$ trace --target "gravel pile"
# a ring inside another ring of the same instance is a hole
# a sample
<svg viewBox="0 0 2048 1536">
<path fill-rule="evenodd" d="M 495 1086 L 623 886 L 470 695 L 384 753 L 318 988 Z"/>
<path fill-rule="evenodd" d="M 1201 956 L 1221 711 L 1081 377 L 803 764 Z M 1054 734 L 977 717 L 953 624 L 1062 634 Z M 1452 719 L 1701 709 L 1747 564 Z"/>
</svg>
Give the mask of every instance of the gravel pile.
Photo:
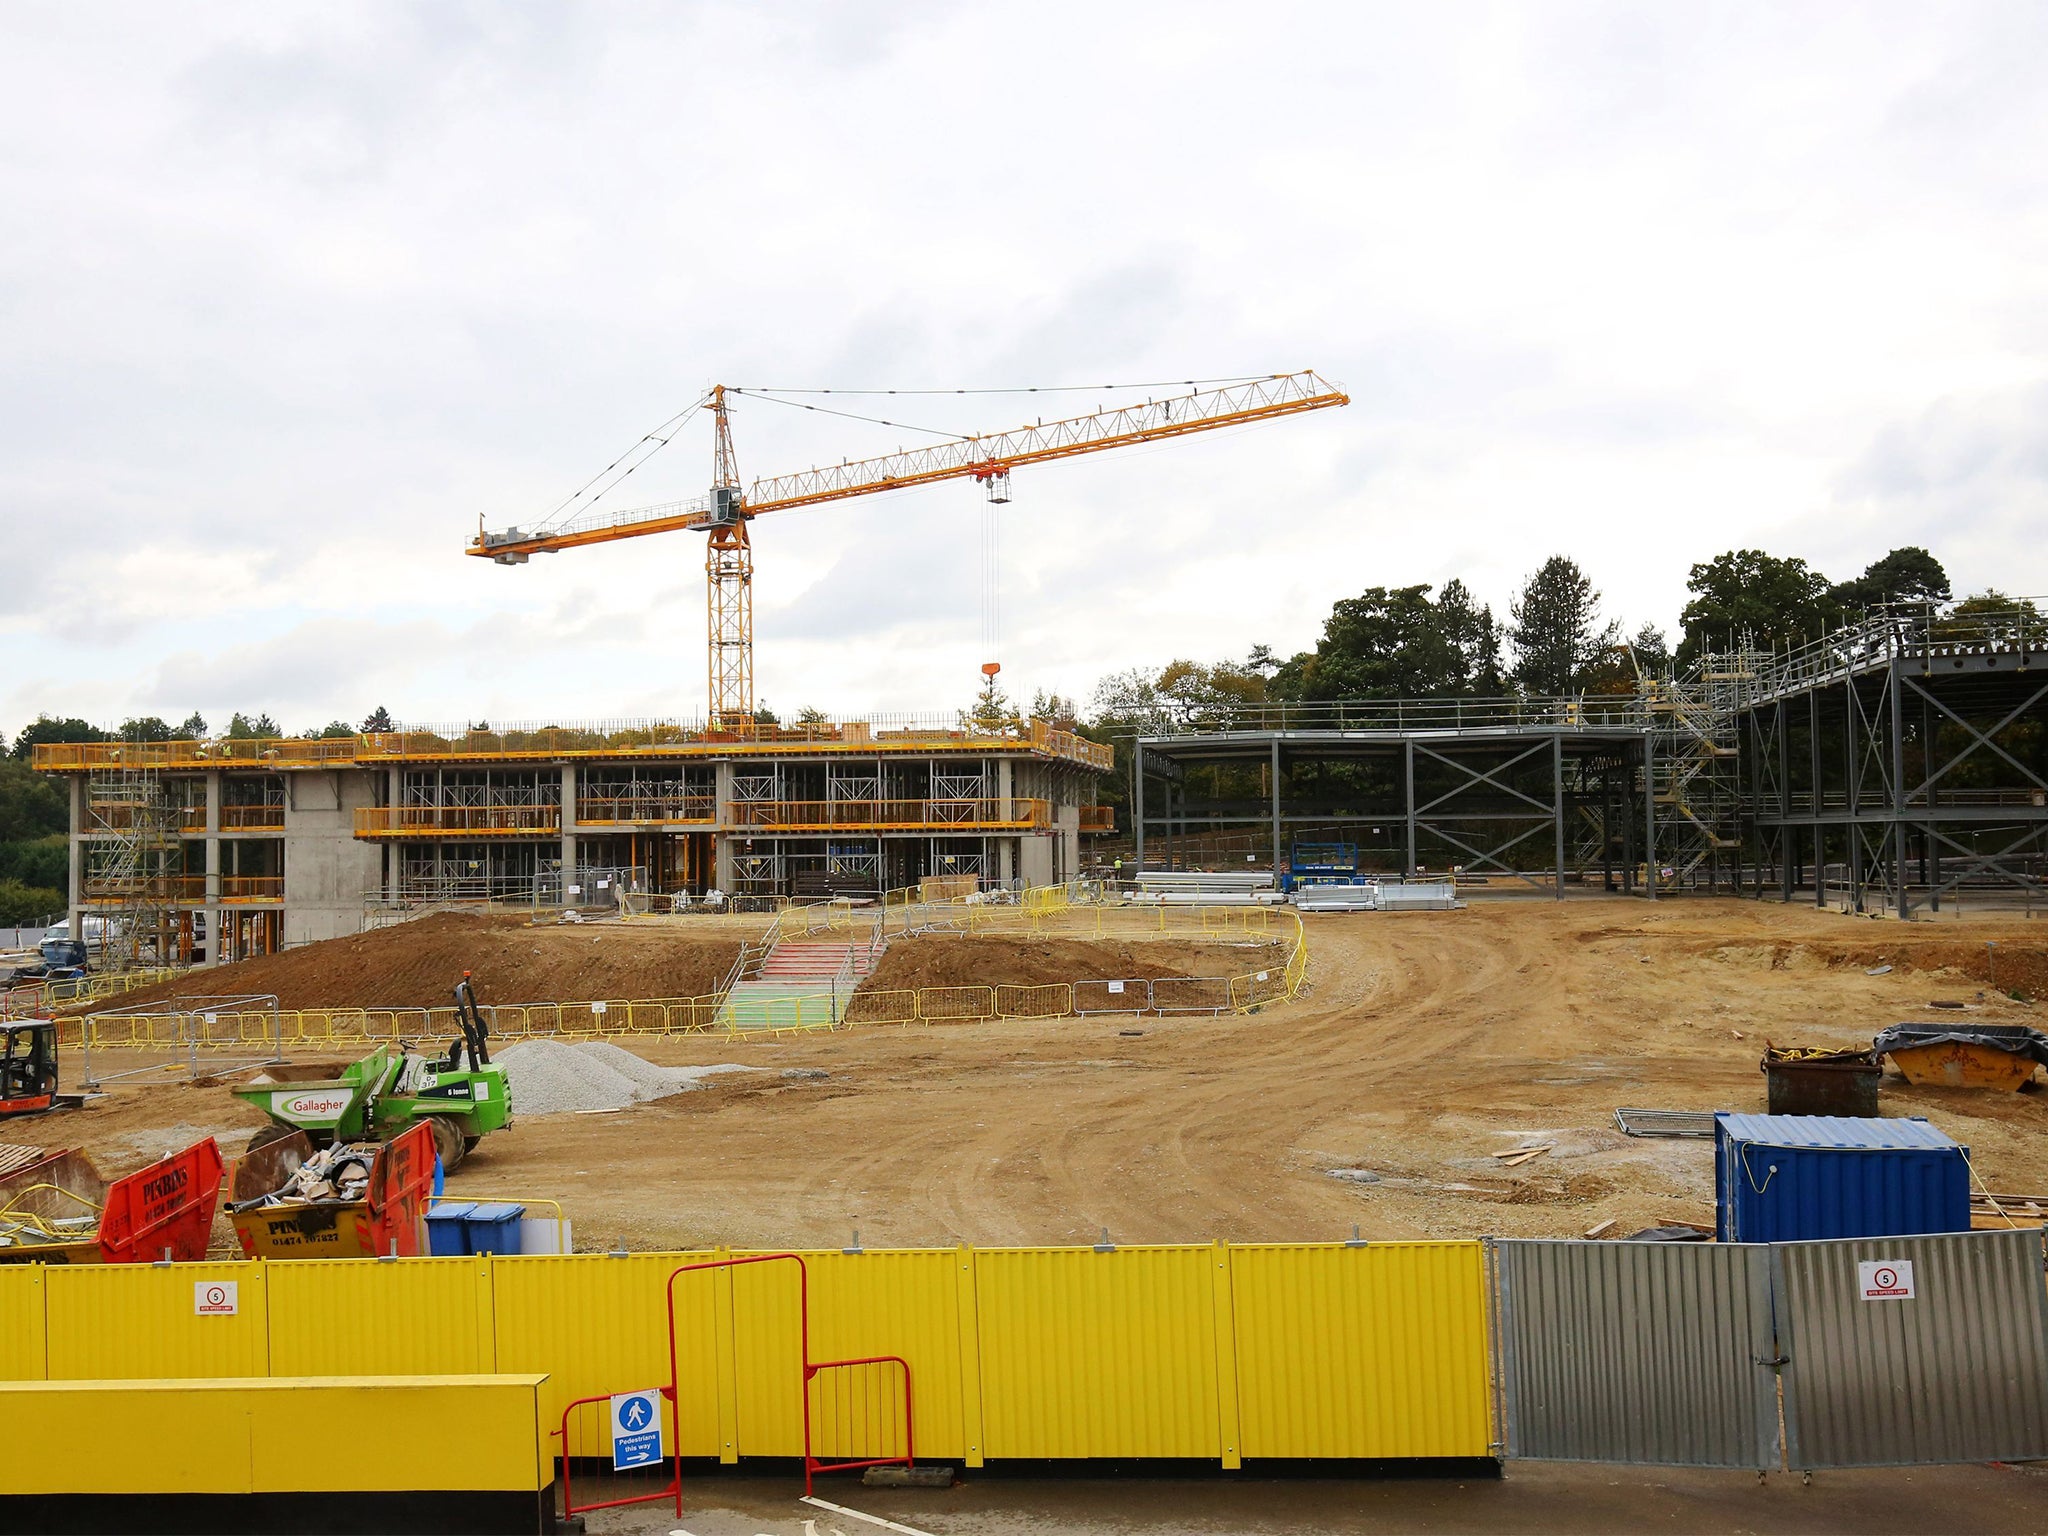
<svg viewBox="0 0 2048 1536">
<path fill-rule="evenodd" d="M 754 1069 L 734 1064 L 675 1068 L 657 1066 L 610 1042 L 588 1041 L 571 1044 L 539 1038 L 512 1043 L 495 1052 L 492 1059 L 505 1070 L 514 1116 L 530 1116 L 623 1109 L 638 1103 L 696 1089 L 713 1075 Z"/>
</svg>

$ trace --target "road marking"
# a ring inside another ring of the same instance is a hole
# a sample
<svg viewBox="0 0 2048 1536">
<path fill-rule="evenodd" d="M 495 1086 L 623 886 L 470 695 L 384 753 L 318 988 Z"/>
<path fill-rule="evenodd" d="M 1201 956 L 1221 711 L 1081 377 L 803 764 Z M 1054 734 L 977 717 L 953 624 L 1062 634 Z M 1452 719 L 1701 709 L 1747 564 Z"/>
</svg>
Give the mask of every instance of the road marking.
<svg viewBox="0 0 2048 1536">
<path fill-rule="evenodd" d="M 882 1517 L 835 1504 L 810 1496 L 804 1496 L 801 1501 L 810 1505 L 866 1522 L 908 1536 L 932 1536 L 932 1534 Z"/>
</svg>

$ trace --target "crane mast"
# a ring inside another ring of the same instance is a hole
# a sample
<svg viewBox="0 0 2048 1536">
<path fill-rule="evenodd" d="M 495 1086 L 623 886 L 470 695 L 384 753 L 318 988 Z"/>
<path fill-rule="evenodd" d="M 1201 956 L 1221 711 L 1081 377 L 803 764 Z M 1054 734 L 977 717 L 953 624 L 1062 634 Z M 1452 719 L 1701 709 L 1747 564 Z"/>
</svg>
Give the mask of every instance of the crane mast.
<svg viewBox="0 0 2048 1536">
<path fill-rule="evenodd" d="M 963 479 L 981 482 L 993 502 L 1009 501 L 1009 474 L 1015 468 L 1254 423 L 1350 403 L 1341 389 L 1310 370 L 1267 376 L 1027 426 L 755 481 L 742 491 L 726 405 L 729 386 L 714 386 L 703 403 L 713 416 L 715 437 L 713 482 L 706 497 L 618 511 L 586 510 L 529 530 L 481 531 L 465 552 L 503 564 L 523 564 L 533 555 L 686 528 L 704 529 L 709 535 L 706 558 L 709 719 L 718 724 L 752 723 L 755 712 L 752 617 L 753 562 L 747 523 L 763 513 L 820 505 L 885 491 Z"/>
</svg>

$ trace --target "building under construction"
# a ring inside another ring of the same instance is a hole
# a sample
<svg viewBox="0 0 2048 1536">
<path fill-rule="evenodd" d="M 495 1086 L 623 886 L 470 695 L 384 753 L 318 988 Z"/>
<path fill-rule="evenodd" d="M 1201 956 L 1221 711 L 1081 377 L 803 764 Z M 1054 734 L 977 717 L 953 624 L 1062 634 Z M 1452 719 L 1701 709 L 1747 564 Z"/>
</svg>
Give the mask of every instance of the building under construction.
<svg viewBox="0 0 2048 1536">
<path fill-rule="evenodd" d="M 93 926 L 138 964 L 228 960 L 361 930 L 366 924 L 436 903 L 497 901 L 561 907 L 671 906 L 715 891 L 740 900 L 874 896 L 936 876 L 975 876 L 984 884 L 1061 882 L 1079 872 L 1082 835 L 1110 830 L 1095 791 L 1111 750 L 1038 721 L 1001 726 L 879 719 L 706 729 L 668 722 L 445 732 L 419 728 L 341 738 L 89 743 L 38 746 L 34 765 L 70 780 L 72 931 L 89 915 L 113 920 Z"/>
<path fill-rule="evenodd" d="M 1134 743 L 1132 850 L 1143 867 L 1259 867 L 1328 879 L 1352 872 L 1441 875 L 1557 894 L 1575 886 L 1655 894 L 1692 890 L 1809 900 L 1910 915 L 1965 896 L 2030 905 L 2048 875 L 2048 678 L 2048 620 L 2031 603 L 1979 604 L 1886 613 L 1784 654 L 1738 651 L 1703 657 L 1681 677 L 1643 677 L 1629 693 L 1570 698 L 1379 700 L 1252 706 Z"/>
</svg>

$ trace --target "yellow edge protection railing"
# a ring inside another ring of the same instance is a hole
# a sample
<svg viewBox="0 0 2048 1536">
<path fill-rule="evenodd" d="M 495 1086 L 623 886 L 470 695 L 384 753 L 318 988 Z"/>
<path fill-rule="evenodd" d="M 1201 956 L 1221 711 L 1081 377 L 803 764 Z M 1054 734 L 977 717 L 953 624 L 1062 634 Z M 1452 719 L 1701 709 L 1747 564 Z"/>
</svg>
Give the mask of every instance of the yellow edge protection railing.
<svg viewBox="0 0 2048 1536">
<path fill-rule="evenodd" d="M 772 999 L 758 1006 L 752 1024 L 734 1024 L 721 994 L 685 998 L 484 1005 L 494 1040 L 547 1038 L 568 1040 L 691 1035 L 761 1038 L 871 1024 L 954 1023 L 1136 1013 L 1253 1013 L 1297 996 L 1308 967 L 1307 947 L 1300 918 L 1288 908 L 1073 908 L 1034 912 L 1022 907 L 959 907 L 958 922 L 913 929 L 920 933 L 1136 933 L 1207 941 L 1292 942 L 1286 962 L 1228 977 L 1107 979 L 1030 985 L 959 986 L 867 991 L 836 1001 L 830 994 Z M 90 1026 L 93 1049 L 245 1048 L 274 1038 L 270 1011 L 172 1011 L 87 1015 L 59 1020 L 59 1045 L 76 1048 Z M 454 1035 L 458 1028 L 453 1007 L 279 1009 L 274 1032 L 286 1045 L 309 1047 Z M 853 909 L 823 906 L 802 909 L 807 931 L 836 931 Z"/>
</svg>

